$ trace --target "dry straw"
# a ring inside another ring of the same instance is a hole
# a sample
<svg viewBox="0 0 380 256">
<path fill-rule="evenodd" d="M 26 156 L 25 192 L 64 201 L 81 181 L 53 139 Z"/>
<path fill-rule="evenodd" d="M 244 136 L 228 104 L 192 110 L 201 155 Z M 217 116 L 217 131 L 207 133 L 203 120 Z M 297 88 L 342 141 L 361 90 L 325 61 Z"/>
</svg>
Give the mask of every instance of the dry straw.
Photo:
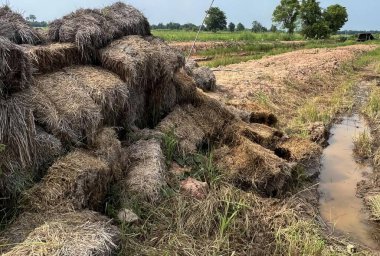
<svg viewBox="0 0 380 256">
<path fill-rule="evenodd" d="M 127 177 L 119 183 L 122 187 L 121 200 L 122 204 L 128 204 L 133 195 L 134 195 L 142 199 L 148 200 L 153 202 L 158 200 L 160 197 L 160 193 L 161 189 L 165 184 L 166 167 L 165 160 L 159 140 L 155 139 L 150 139 L 148 140 L 141 140 L 135 143 L 128 148 L 126 153 L 129 164 L 127 170 Z"/>
<path fill-rule="evenodd" d="M 97 59 L 96 50 L 105 46 L 112 40 L 127 35 L 150 35 L 149 23 L 142 13 L 135 9 L 134 7 L 119 2 L 101 10 L 93 9 L 81 9 L 52 22 L 49 26 L 48 36 L 50 40 L 58 42 L 68 42 L 75 43 L 78 49 L 81 53 L 84 60 L 93 60 Z"/>
<path fill-rule="evenodd" d="M 57 214 L 50 216 L 45 216 L 45 219 L 41 219 L 38 214 L 33 214 L 23 215 L 18 224 L 24 227 L 24 230 L 18 230 L 19 237 L 24 237 L 22 241 L 5 254 L 5 256 L 21 256 L 30 255 L 41 256 L 45 255 L 74 256 L 88 256 L 95 255 L 106 256 L 113 255 L 118 246 L 119 240 L 119 230 L 109 222 L 111 221 L 97 213 L 89 211 L 84 211 L 65 214 Z M 16 241 L 8 240 L 8 244 Z"/>
<path fill-rule="evenodd" d="M 46 175 L 41 182 L 29 190 L 25 192 L 24 201 L 25 201 L 24 208 L 30 210 L 32 209 L 39 212 L 53 211 L 66 212 L 77 210 L 88 209 L 101 210 L 111 177 L 111 171 L 107 163 L 99 158 L 94 156 L 88 152 L 81 150 L 75 150 L 56 162 L 49 169 Z"/>
<path fill-rule="evenodd" d="M 31 27 L 24 19 L 21 14 L 16 13 L 11 10 L 8 6 L 4 6 L 0 8 L 0 35 L 7 38 L 17 44 L 30 44 L 34 45 L 43 43 L 45 41 L 43 37 L 38 33 L 38 31 Z"/>
<path fill-rule="evenodd" d="M 28 58 L 21 48 L 4 37 L 0 36 L 0 97 L 4 94 L 10 93 L 24 89 L 30 86 L 32 79 L 31 65 Z"/>
<path fill-rule="evenodd" d="M 37 46 L 29 45 L 22 45 L 23 50 L 27 55 L 31 61 L 33 69 L 33 74 L 42 74 L 50 72 L 59 70 L 59 69 L 73 65 L 82 64 L 79 51 L 74 44 L 68 43 L 54 43 L 50 44 Z"/>
</svg>

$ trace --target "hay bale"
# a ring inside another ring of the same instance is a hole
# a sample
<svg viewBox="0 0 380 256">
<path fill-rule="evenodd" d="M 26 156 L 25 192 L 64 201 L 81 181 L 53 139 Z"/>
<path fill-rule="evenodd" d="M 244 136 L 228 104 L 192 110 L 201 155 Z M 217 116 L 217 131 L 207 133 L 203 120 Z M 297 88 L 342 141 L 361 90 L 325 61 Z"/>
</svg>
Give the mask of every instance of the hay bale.
<svg viewBox="0 0 380 256">
<path fill-rule="evenodd" d="M 118 138 L 116 131 L 112 128 L 102 128 L 97 134 L 95 138 L 93 146 L 95 154 L 99 157 L 106 161 L 111 168 L 114 176 L 117 178 L 121 177 L 123 169 L 126 167 L 126 164 L 121 161 L 122 153 L 121 143 Z"/>
<path fill-rule="evenodd" d="M 127 155 L 129 163 L 127 170 L 127 176 L 121 183 L 122 188 L 121 199 L 122 205 L 128 205 L 130 198 L 135 196 L 142 199 L 154 202 L 160 198 L 160 189 L 166 184 L 165 182 L 166 168 L 165 159 L 160 143 L 157 139 L 150 139 L 148 140 L 141 140 L 128 147 L 126 155 Z"/>
<path fill-rule="evenodd" d="M 38 31 L 31 27 L 25 20 L 22 16 L 23 15 L 13 12 L 8 6 L 4 6 L 0 8 L 0 35 L 7 38 L 17 44 L 30 44 L 35 45 L 43 43 L 45 41 L 43 37 L 38 33 Z"/>
<path fill-rule="evenodd" d="M 275 153 L 279 156 L 289 161 L 297 163 L 298 167 L 302 169 L 307 178 L 314 178 L 318 177 L 320 170 L 320 160 L 322 152 L 322 148 L 317 144 L 307 139 L 293 137 L 286 140 L 279 144 L 275 150 Z"/>
<path fill-rule="evenodd" d="M 25 192 L 24 199 L 25 203 L 24 205 L 25 209 L 41 212 L 49 211 L 66 212 L 85 209 L 101 210 L 102 206 L 111 178 L 111 171 L 107 163 L 99 158 L 92 155 L 88 152 L 80 150 L 75 150 L 64 157 L 60 159 L 51 166 L 42 181 L 29 190 Z"/>
<path fill-rule="evenodd" d="M 264 124 L 270 126 L 274 126 L 277 124 L 278 120 L 276 116 L 274 114 L 267 110 L 254 103 L 250 102 L 249 103 L 242 101 L 236 100 L 232 100 L 227 102 L 227 105 L 230 106 L 237 108 L 237 109 L 245 111 L 250 113 L 249 122 L 253 123 L 257 123 Z"/>
<path fill-rule="evenodd" d="M 72 13 L 52 22 L 49 26 L 48 36 L 50 40 L 58 42 L 68 42 L 75 43 L 84 60 L 97 60 L 97 50 L 105 46 L 112 40 L 127 35 L 150 35 L 149 24 L 143 14 L 131 6 L 118 2 L 102 10 L 92 9 L 80 9 Z"/>
<path fill-rule="evenodd" d="M 216 89 L 216 78 L 212 70 L 211 70 L 207 67 L 198 67 L 200 68 L 195 68 L 192 72 L 192 76 L 194 79 L 197 85 L 197 87 L 205 91 L 215 91 Z"/>
<path fill-rule="evenodd" d="M 65 153 L 63 146 L 60 140 L 54 136 L 44 131 L 41 127 L 37 127 L 36 132 L 37 130 L 36 137 L 36 165 L 42 172 L 40 176 L 43 176 L 44 171 L 48 169 L 54 161 Z"/>
<path fill-rule="evenodd" d="M 30 62 L 28 58 L 21 48 L 4 37 L 0 36 L 0 97 L 4 94 L 11 93 L 22 90 L 29 87 L 32 82 L 32 75 L 31 66 Z"/>
<path fill-rule="evenodd" d="M 28 232 L 24 231 L 18 232 L 23 239 L 17 238 L 18 242 L 12 241 L 15 246 L 3 255 L 10 256 L 55 255 L 66 256 L 99 255 L 106 256 L 114 254 L 118 246 L 120 234 L 117 227 L 113 226 L 107 218 L 97 213 L 89 211 L 84 211 L 65 214 L 54 214 L 41 221 L 37 221 L 34 219 L 40 219 L 38 214 L 30 214 L 17 223 L 25 227 Z"/>
<path fill-rule="evenodd" d="M 35 116 L 38 122 L 42 124 L 48 131 L 59 138 L 65 145 L 70 144 L 79 145 L 85 143 L 90 143 L 93 139 L 98 128 L 102 121 L 101 106 L 97 105 L 86 90 L 80 86 L 75 78 L 69 76 L 63 71 L 36 77 L 36 86 L 32 88 L 29 92 L 25 93 L 26 97 L 34 111 Z"/>
<path fill-rule="evenodd" d="M 185 66 L 185 70 L 188 75 L 191 76 L 193 75 L 193 70 L 199 67 L 198 63 L 195 61 L 191 59 L 188 59 L 186 62 Z"/>
<path fill-rule="evenodd" d="M 131 112 L 136 114 L 137 126 L 142 127 L 147 126 L 154 127 L 161 118 L 172 110 L 177 102 L 177 90 L 175 82 L 173 80 L 174 73 L 178 70 L 183 63 L 183 57 L 170 49 L 166 44 L 159 40 L 151 37 L 145 39 L 139 36 L 129 36 L 113 42 L 107 47 L 100 50 L 100 60 L 103 67 L 119 75 L 128 85 L 131 89 L 132 98 L 136 98 L 137 104 L 131 104 Z"/>
<path fill-rule="evenodd" d="M 65 67 L 81 64 L 86 64 L 80 59 L 80 54 L 78 50 L 74 44 L 70 43 L 51 43 L 53 44 L 41 45 L 42 46 L 24 45 L 22 47 L 23 51 L 26 53 L 31 62 L 33 69 L 33 74 L 42 74 L 59 70 Z"/>
<path fill-rule="evenodd" d="M 284 135 L 282 132 L 276 129 L 262 124 L 254 123 L 248 124 L 240 121 L 235 123 L 226 129 L 225 135 L 227 140 L 236 140 L 232 138 L 236 137 L 237 141 L 241 135 L 253 142 L 259 144 L 264 147 L 269 149 L 274 150 L 280 140 Z"/>
<path fill-rule="evenodd" d="M 100 106 L 102 110 L 101 112 L 103 116 L 103 123 L 112 126 L 124 126 L 133 121 L 131 110 L 130 112 L 131 105 L 137 102 L 130 98 L 130 90 L 126 84 L 116 75 L 102 68 L 90 66 L 73 66 L 75 67 L 70 67 L 63 70 L 66 83 L 82 89 L 89 94 L 96 104 Z"/>
<path fill-rule="evenodd" d="M 287 183 L 291 178 L 291 171 L 289 165 L 285 160 L 278 157 L 271 151 L 243 137 L 238 141 L 231 145 L 222 147 L 214 152 L 215 160 L 218 167 L 226 172 L 226 177 L 232 181 L 238 187 L 245 190 L 255 190 L 266 196 L 277 196 L 281 194 L 286 187 Z"/>
<path fill-rule="evenodd" d="M 176 98 L 177 103 L 181 104 L 194 103 L 197 93 L 197 88 L 194 80 L 188 75 L 186 73 L 184 70 L 178 70 L 174 75 L 173 81 L 175 85 L 176 89 Z"/>
</svg>

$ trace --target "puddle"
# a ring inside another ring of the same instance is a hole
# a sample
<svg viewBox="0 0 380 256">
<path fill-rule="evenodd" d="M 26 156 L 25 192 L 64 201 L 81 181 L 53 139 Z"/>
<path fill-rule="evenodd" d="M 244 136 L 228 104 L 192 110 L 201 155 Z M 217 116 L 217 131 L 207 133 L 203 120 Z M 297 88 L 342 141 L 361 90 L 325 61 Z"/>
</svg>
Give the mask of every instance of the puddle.
<svg viewBox="0 0 380 256">
<path fill-rule="evenodd" d="M 356 186 L 359 181 L 363 180 L 363 174 L 372 172 L 372 168 L 360 164 L 356 162 L 353 156 L 353 138 L 363 131 L 367 128 L 365 122 L 357 115 L 343 118 L 342 123 L 334 126 L 331 131 L 332 135 L 329 141 L 329 145 L 324 151 L 322 161 L 322 168 L 320 176 L 320 182 L 319 191 L 321 195 L 320 200 L 320 211 L 323 218 L 337 234 L 345 234 L 355 242 L 359 243 L 372 249 L 380 249 L 379 243 L 373 240 L 374 227 L 367 221 L 368 217 L 363 210 L 363 204 L 362 199 L 356 197 Z"/>
</svg>

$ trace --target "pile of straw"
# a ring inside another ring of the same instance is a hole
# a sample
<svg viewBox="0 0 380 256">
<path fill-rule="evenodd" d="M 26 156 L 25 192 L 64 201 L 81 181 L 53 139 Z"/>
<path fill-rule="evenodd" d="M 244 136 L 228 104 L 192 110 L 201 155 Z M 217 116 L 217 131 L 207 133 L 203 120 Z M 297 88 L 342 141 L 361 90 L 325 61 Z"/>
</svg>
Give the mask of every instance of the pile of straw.
<svg viewBox="0 0 380 256">
<path fill-rule="evenodd" d="M 31 107 L 34 111 L 36 119 L 40 123 L 51 133 L 56 136 L 65 144 L 71 144 L 78 145 L 91 142 L 102 121 L 101 106 L 97 105 L 85 89 L 80 86 L 74 78 L 70 78 L 65 72 L 57 72 L 37 77 L 35 87 L 31 88 L 29 93 L 25 93 L 25 100 L 30 102 Z"/>
<path fill-rule="evenodd" d="M 159 119 L 172 110 L 177 102 L 176 87 L 174 81 L 174 75 L 184 63 L 183 56 L 171 50 L 171 48 L 161 41 L 152 37 L 144 38 L 137 36 L 128 36 L 113 42 L 108 47 L 101 49 L 99 53 L 102 66 L 107 69 L 112 71 L 120 76 L 129 86 L 133 91 L 131 97 L 137 99 L 138 104 L 132 104 L 132 113 L 136 113 L 136 119 L 139 126 L 147 126 L 154 127 Z"/>
<path fill-rule="evenodd" d="M 60 42 L 66 42 L 75 43 L 84 60 L 97 60 L 96 50 L 106 46 L 111 40 L 128 35 L 150 35 L 149 24 L 143 14 L 131 6 L 118 2 L 102 10 L 92 9 L 81 9 L 62 18 L 54 21 L 49 25 L 48 38 L 53 41 Z"/>
<path fill-rule="evenodd" d="M 29 210 L 33 209 L 34 211 L 41 212 L 49 211 L 66 212 L 85 209 L 101 210 L 111 177 L 111 171 L 107 163 L 85 151 L 81 150 L 75 150 L 52 165 L 49 169 L 46 175 L 41 182 L 26 192 L 24 198 L 25 203 L 24 207 Z"/>
<path fill-rule="evenodd" d="M 152 202 L 157 201 L 160 197 L 160 189 L 166 184 L 165 181 L 166 169 L 165 158 L 163 154 L 159 140 L 155 139 L 151 139 L 147 140 L 141 140 L 128 147 L 126 153 L 128 160 L 127 175 L 125 179 L 120 182 L 122 189 L 122 193 L 121 204 L 127 205 L 134 196 L 144 200 L 147 200 Z"/>
<path fill-rule="evenodd" d="M 13 12 L 8 6 L 4 6 L 0 8 L 0 36 L 5 37 L 17 44 L 30 44 L 35 45 L 43 43 L 45 41 L 43 37 L 38 33 L 38 31 L 31 27 L 24 19 L 20 14 Z"/>
<path fill-rule="evenodd" d="M 119 233 L 118 228 L 112 225 L 108 219 L 95 212 L 86 211 L 63 214 L 54 214 L 50 216 L 43 216 L 44 218 L 38 214 L 29 214 L 21 216 L 15 224 L 23 229 L 18 228 L 14 225 L 7 231 L 18 234 L 16 239 L 7 240 L 7 243 L 17 244 L 2 255 L 7 256 L 57 255 L 64 256 L 88 256 L 92 255 L 107 256 L 113 255 L 118 247 L 119 239 Z"/>
<path fill-rule="evenodd" d="M 22 48 L 13 43 L 4 37 L 0 36 L 0 96 L 27 88 L 31 85 L 32 79 L 31 65 L 29 60 L 25 53 L 22 50 Z"/>
<path fill-rule="evenodd" d="M 27 55 L 31 62 L 33 69 L 33 74 L 42 74 L 55 71 L 73 65 L 82 64 L 86 64 L 80 59 L 80 54 L 78 50 L 74 44 L 68 43 L 55 43 L 51 44 L 37 46 L 29 45 L 22 45 L 23 50 Z"/>
<path fill-rule="evenodd" d="M 187 60 L 186 62 L 185 69 L 186 73 L 194 79 L 197 85 L 197 87 L 205 91 L 215 91 L 216 89 L 216 78 L 213 72 L 210 68 L 206 67 L 199 67 L 199 65 L 193 60 Z"/>
</svg>

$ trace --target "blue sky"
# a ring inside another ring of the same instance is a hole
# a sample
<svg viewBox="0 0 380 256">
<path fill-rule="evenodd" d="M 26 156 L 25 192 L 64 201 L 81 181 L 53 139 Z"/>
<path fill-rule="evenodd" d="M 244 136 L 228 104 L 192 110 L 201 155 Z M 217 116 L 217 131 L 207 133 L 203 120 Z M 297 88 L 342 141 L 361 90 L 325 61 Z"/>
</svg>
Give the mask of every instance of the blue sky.
<svg viewBox="0 0 380 256">
<path fill-rule="evenodd" d="M 130 0 L 125 2 L 133 5 L 142 11 L 149 19 L 150 23 L 155 24 L 162 22 L 166 23 L 171 21 L 175 22 L 184 23 L 191 22 L 197 24 L 201 22 L 205 11 L 210 4 L 210 0 Z M 0 0 L 3 4 L 8 2 L 12 8 L 26 15 L 31 14 L 35 14 L 39 20 L 52 20 L 79 8 L 92 8 L 105 6 L 117 0 L 13 0 Z M 249 27 L 253 20 L 257 20 L 266 26 L 271 26 L 271 16 L 274 9 L 281 0 L 216 0 L 214 5 L 221 8 L 226 13 L 229 22 L 241 22 Z M 322 8 L 337 3 L 347 7 L 349 14 L 349 22 L 345 25 L 344 29 L 362 30 L 380 30 L 380 19 L 379 15 L 380 5 L 380 0 L 320 0 Z"/>
</svg>

